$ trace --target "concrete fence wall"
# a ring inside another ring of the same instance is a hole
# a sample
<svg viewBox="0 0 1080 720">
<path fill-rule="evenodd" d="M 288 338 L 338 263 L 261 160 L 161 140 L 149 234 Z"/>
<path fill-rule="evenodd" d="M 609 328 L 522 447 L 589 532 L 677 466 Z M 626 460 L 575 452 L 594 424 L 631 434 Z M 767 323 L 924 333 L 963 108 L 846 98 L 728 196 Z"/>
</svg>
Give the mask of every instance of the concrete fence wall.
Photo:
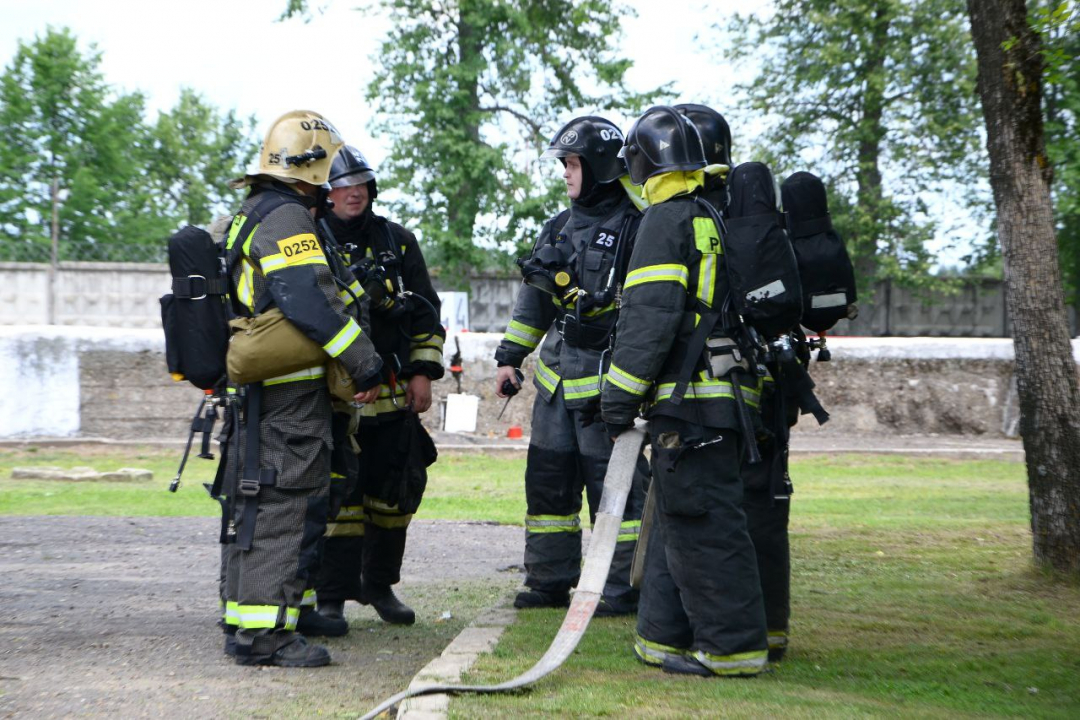
<svg viewBox="0 0 1080 720">
<path fill-rule="evenodd" d="M 1012 333 L 1007 316 L 1002 283 L 993 279 L 966 282 L 955 295 L 935 295 L 929 301 L 891 283 L 880 283 L 873 293 L 864 292 L 860 301 L 860 316 L 853 322 L 843 321 L 834 329 L 834 335 L 891 336 L 1006 337 Z M 169 291 L 170 281 L 166 264 L 68 262 L 60 264 L 55 277 L 55 324 L 137 328 L 160 328 L 159 296 Z M 49 265 L 30 263 L 0 263 L 0 325 L 48 324 Z M 485 275 L 471 278 L 469 289 L 469 329 L 476 332 L 503 332 L 521 284 L 520 278 Z M 1077 335 L 1077 313 L 1069 308 L 1072 335 Z"/>
<path fill-rule="evenodd" d="M 184 382 L 175 383 L 166 375 L 161 330 L 42 326 L 9 326 L 0 330 L 0 438 L 53 437 L 100 437 L 129 440 L 184 439 L 201 392 Z M 1012 344 L 1009 340 L 836 338 L 830 341 L 834 361 L 811 365 L 821 400 L 834 419 L 819 430 L 808 417 L 799 425 L 799 432 L 998 434 L 1015 421 Z M 504 437 L 511 425 L 520 425 L 528 435 L 533 399 L 531 359 L 525 367 L 529 379 L 522 394 L 512 399 L 501 421 L 497 416 L 505 402 L 494 395 L 494 353 L 499 334 L 463 333 L 459 337 L 464 360 L 463 392 L 480 396 L 477 436 Z M 441 428 L 441 402 L 457 385 L 449 375 L 435 386 L 435 405 L 424 419 L 431 429 Z M 1080 358 L 1080 341 L 1074 341 L 1074 353 Z"/>
</svg>

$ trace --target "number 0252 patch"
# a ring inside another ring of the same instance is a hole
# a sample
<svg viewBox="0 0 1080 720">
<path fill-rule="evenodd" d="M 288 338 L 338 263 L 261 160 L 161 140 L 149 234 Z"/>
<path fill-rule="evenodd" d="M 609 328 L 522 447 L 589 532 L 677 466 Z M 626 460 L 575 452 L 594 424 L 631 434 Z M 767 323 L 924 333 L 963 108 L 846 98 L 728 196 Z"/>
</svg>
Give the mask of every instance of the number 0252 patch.
<svg viewBox="0 0 1080 720">
<path fill-rule="evenodd" d="M 314 258 L 324 258 L 323 252 L 315 236 L 309 233 L 305 233 L 277 241 L 278 247 L 286 265 L 290 265 Z"/>
</svg>

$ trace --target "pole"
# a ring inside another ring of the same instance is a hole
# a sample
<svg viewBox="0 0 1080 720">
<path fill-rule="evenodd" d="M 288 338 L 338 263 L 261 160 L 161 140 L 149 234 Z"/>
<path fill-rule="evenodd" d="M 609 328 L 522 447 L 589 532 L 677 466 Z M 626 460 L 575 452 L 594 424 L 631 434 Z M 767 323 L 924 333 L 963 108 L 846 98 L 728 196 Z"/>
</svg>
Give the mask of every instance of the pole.
<svg viewBox="0 0 1080 720">
<path fill-rule="evenodd" d="M 56 324 L 56 279 L 58 264 L 59 220 L 58 214 L 59 206 L 59 181 L 54 177 L 51 188 L 52 213 L 51 228 L 51 247 L 50 262 L 48 274 L 48 293 L 47 302 L 48 324 L 52 325 Z"/>
</svg>

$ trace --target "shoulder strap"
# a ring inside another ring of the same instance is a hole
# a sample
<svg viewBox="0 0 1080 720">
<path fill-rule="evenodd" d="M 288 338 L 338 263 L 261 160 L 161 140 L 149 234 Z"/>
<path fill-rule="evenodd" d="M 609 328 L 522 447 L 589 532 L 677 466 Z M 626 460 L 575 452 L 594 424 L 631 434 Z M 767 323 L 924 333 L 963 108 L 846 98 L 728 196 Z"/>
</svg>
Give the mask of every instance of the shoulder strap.
<svg viewBox="0 0 1080 720">
<path fill-rule="evenodd" d="M 571 209 L 565 209 L 556 216 L 549 230 L 549 244 L 555 244 L 558 233 L 563 229 L 569 220 L 571 212 Z"/>
<path fill-rule="evenodd" d="M 232 285 L 232 275 L 243 256 L 243 245 L 246 238 L 250 235 L 266 216 L 285 204 L 292 203 L 301 204 L 299 200 L 278 192 L 262 192 L 257 197 L 257 202 L 245 216 L 245 220 L 238 232 L 236 238 L 236 244 L 231 248 L 225 248 L 223 243 L 225 278 L 228 285 L 230 299 L 234 313 L 238 315 L 246 315 L 246 311 L 242 311 L 236 295 L 235 289 Z M 269 302 L 269 298 L 264 298 L 260 304 L 262 308 L 256 307 L 253 312 L 257 314 L 265 309 Z"/>
</svg>

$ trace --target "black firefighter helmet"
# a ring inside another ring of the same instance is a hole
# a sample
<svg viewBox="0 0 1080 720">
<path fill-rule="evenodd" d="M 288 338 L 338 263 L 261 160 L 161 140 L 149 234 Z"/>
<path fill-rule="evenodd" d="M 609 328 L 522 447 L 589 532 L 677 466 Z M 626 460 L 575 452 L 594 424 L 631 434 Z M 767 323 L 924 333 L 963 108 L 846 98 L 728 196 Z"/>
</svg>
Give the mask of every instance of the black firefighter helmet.
<svg viewBox="0 0 1080 720">
<path fill-rule="evenodd" d="M 668 106 L 654 106 L 648 110 L 635 122 L 627 136 L 620 155 L 625 159 L 631 181 L 637 185 L 642 185 L 651 177 L 664 173 L 678 171 L 691 171 L 703 168 L 707 165 L 700 135 L 692 122 L 675 108 Z"/>
<path fill-rule="evenodd" d="M 707 162 L 713 164 L 731 165 L 731 135 L 728 123 L 720 113 L 710 107 L 699 104 L 679 104 L 674 107 L 689 118 L 700 134 Z"/>
<path fill-rule="evenodd" d="M 557 158 L 562 159 L 570 155 L 579 155 L 588 166 L 596 182 L 600 184 L 609 184 L 627 173 L 626 167 L 618 155 L 623 142 L 623 134 L 615 124 L 603 118 L 594 116 L 583 116 L 571 120 L 556 133 L 541 158 Z"/>
<path fill-rule="evenodd" d="M 368 184 L 369 202 L 376 199 L 377 193 L 376 175 L 363 154 L 355 146 L 346 145 L 334 158 L 330 171 L 328 182 L 332 188 L 346 187 L 364 183 Z"/>
</svg>

